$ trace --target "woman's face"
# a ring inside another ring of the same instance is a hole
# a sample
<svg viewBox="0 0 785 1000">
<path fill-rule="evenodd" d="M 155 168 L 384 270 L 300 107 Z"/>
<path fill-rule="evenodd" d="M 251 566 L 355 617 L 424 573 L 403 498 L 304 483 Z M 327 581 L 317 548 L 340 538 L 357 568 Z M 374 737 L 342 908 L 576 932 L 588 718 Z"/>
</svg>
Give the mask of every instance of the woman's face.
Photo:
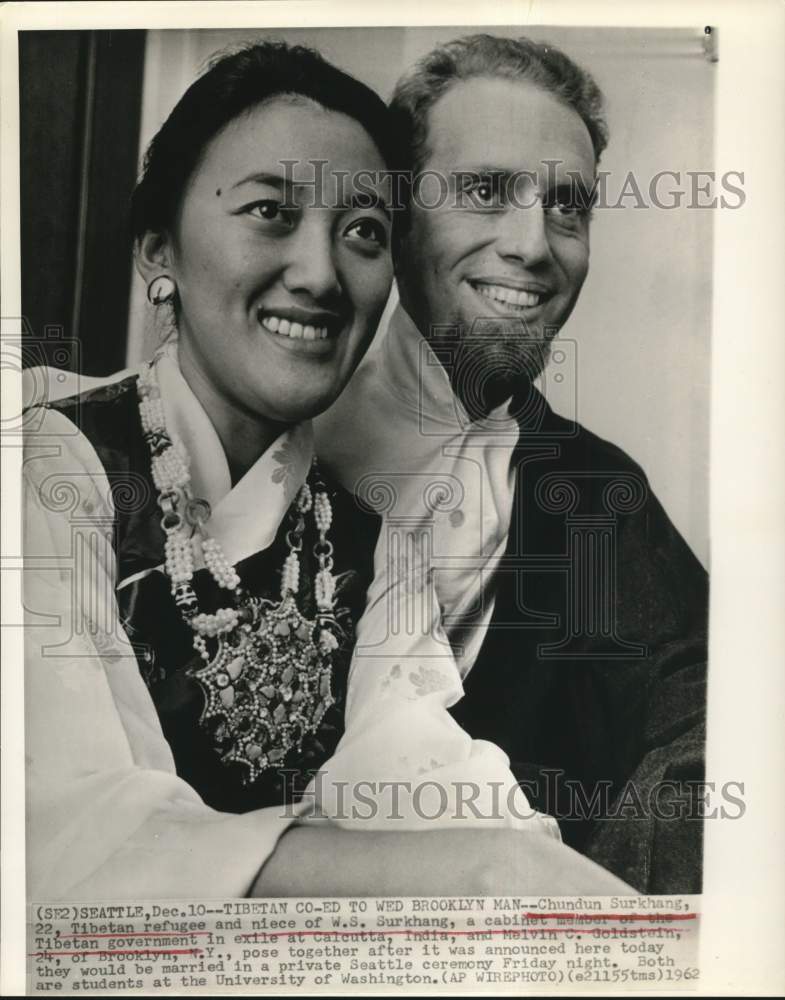
<svg viewBox="0 0 785 1000">
<path fill-rule="evenodd" d="M 188 370 L 213 397 L 251 416 L 290 424 L 321 412 L 340 394 L 371 340 L 391 285 L 390 218 L 380 201 L 368 208 L 356 208 L 354 180 L 361 171 L 360 186 L 380 194 L 385 165 L 372 139 L 356 120 L 311 102 L 280 99 L 256 107 L 228 124 L 209 144 L 184 194 L 170 241 L 171 271 L 178 288 L 180 349 Z M 369 172 L 379 180 L 369 185 Z"/>
</svg>

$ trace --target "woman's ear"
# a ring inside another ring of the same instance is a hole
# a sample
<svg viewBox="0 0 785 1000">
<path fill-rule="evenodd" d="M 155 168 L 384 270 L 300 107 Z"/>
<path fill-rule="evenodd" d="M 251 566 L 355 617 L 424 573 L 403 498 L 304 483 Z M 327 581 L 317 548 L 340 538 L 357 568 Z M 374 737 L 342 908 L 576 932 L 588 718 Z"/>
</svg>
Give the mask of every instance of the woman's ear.
<svg viewBox="0 0 785 1000">
<path fill-rule="evenodd" d="M 136 241 L 134 248 L 134 257 L 137 270 L 147 285 L 156 277 L 164 273 L 170 273 L 173 262 L 171 248 L 167 235 L 148 231 Z"/>
</svg>

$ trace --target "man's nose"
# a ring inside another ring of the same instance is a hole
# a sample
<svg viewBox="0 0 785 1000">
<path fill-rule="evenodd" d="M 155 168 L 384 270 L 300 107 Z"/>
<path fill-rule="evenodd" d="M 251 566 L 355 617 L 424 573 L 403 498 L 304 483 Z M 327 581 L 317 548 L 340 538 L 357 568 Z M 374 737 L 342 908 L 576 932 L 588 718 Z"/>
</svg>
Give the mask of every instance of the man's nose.
<svg viewBox="0 0 785 1000">
<path fill-rule="evenodd" d="M 499 217 L 496 245 L 496 249 L 500 256 L 506 259 L 519 261 L 529 267 L 549 261 L 552 255 L 548 234 L 546 215 L 540 200 L 538 199 L 531 204 L 523 206 L 510 206 Z"/>
<path fill-rule="evenodd" d="M 328 299 L 341 292 L 341 284 L 335 258 L 335 248 L 331 232 L 327 226 L 318 225 L 310 226 L 302 225 L 289 238 L 285 252 L 285 262 L 283 278 L 286 288 L 293 293 L 306 293 L 313 298 L 319 300 Z"/>
</svg>

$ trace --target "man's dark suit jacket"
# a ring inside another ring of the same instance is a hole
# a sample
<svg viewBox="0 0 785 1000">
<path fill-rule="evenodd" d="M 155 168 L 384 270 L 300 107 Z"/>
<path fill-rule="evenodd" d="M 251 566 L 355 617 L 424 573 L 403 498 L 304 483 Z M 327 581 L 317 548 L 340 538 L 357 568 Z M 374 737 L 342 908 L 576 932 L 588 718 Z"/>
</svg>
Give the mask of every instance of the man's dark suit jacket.
<svg viewBox="0 0 785 1000">
<path fill-rule="evenodd" d="M 706 573 L 653 495 L 643 472 L 622 450 L 556 414 L 534 388 L 513 404 L 523 433 L 513 456 L 517 478 L 507 551 L 498 572 L 495 609 L 481 652 L 465 683 L 466 697 L 451 711 L 473 737 L 493 740 L 507 752 L 532 804 L 558 817 L 565 841 L 647 894 L 701 891 L 702 845 L 700 794 L 704 760 L 708 586 Z"/>
</svg>

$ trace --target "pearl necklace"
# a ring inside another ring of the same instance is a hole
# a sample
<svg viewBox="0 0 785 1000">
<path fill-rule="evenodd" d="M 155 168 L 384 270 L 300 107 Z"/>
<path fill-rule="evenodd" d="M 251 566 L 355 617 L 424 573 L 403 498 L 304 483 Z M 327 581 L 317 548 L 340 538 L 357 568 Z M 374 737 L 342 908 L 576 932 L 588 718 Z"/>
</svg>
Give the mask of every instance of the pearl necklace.
<svg viewBox="0 0 785 1000">
<path fill-rule="evenodd" d="M 334 702 L 331 688 L 332 656 L 339 647 L 342 631 L 336 619 L 332 545 L 327 537 L 332 521 L 332 507 L 314 466 L 314 490 L 306 480 L 292 507 L 293 528 L 286 533 L 289 550 L 282 571 L 279 602 L 249 596 L 218 542 L 205 531 L 211 514 L 208 502 L 192 495 L 188 454 L 181 441 L 168 434 L 153 359 L 138 380 L 139 409 L 144 437 L 149 445 L 165 540 L 165 569 L 177 607 L 194 634 L 192 641 L 202 663 L 186 669 L 203 690 L 205 701 L 200 723 L 210 730 L 223 763 L 244 765 L 244 783 L 251 783 L 295 748 L 301 750 L 305 736 L 316 732 L 326 711 Z M 319 538 L 313 549 L 319 567 L 314 580 L 316 616 L 309 620 L 297 606 L 305 516 L 311 512 Z M 199 611 L 198 599 L 191 583 L 199 552 L 214 581 L 233 596 L 232 604 L 210 614 Z"/>
</svg>

